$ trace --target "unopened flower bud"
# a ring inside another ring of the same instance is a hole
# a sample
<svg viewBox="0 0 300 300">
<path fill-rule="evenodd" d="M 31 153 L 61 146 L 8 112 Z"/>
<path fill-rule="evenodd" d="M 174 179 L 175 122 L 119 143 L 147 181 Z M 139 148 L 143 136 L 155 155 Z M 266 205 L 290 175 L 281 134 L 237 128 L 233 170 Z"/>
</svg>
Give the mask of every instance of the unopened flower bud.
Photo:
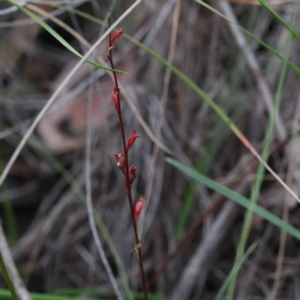
<svg viewBox="0 0 300 300">
<path fill-rule="evenodd" d="M 136 202 L 135 211 L 134 220 L 136 221 L 143 207 L 145 201 L 143 197 L 144 196 L 140 196 L 140 197 L 137 203 Z"/>
<path fill-rule="evenodd" d="M 117 41 L 118 37 L 119 39 L 120 37 L 124 31 L 124 30 L 125 29 L 121 28 L 117 30 L 114 34 L 111 40 L 111 44 L 112 46 L 116 39 Z"/>
<path fill-rule="evenodd" d="M 129 150 L 134 143 L 136 139 L 140 137 L 141 136 L 136 134 L 136 129 L 134 128 L 131 136 L 129 137 L 127 145 L 127 151 Z"/>
<path fill-rule="evenodd" d="M 131 185 L 134 181 L 136 177 L 136 168 L 133 164 L 129 169 L 129 181 Z"/>
<path fill-rule="evenodd" d="M 115 87 L 112 93 L 112 100 L 114 104 L 116 111 L 118 112 L 120 111 L 119 107 L 118 96 L 118 91 Z"/>
<path fill-rule="evenodd" d="M 123 171 L 124 171 L 125 165 L 125 159 L 121 153 L 115 153 L 114 155 L 116 158 L 116 160 L 118 168 L 122 170 Z"/>
</svg>

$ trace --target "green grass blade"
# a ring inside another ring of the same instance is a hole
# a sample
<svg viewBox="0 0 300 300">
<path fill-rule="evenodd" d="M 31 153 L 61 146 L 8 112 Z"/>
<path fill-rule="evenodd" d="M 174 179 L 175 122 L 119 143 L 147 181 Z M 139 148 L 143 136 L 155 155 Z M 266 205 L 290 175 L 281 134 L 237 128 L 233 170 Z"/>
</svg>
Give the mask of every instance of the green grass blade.
<svg viewBox="0 0 300 300">
<path fill-rule="evenodd" d="M 56 5 L 59 9 L 64 10 L 77 15 L 90 21 L 102 26 L 102 25 L 106 25 L 107 27 L 107 23 L 89 14 L 76 9 L 68 6 L 62 5 Z M 124 32 L 123 35 L 124 37 Z"/>
<path fill-rule="evenodd" d="M 256 204 L 252 205 L 249 199 L 241 195 L 222 185 L 200 173 L 186 166 L 171 158 L 167 158 L 167 162 L 192 178 L 199 182 L 200 182 L 216 192 L 223 195 L 237 203 L 247 209 L 251 210 L 279 228 L 285 231 L 300 241 L 300 231 L 293 226 L 286 222 L 267 210 Z"/>
<path fill-rule="evenodd" d="M 1 189 L 4 202 L 3 204 L 4 208 L 4 217 L 5 223 L 7 227 L 7 238 L 10 244 L 13 245 L 17 242 L 18 238 L 18 231 L 15 213 L 14 208 L 10 199 L 6 185 L 4 184 L 2 188 Z"/>
<path fill-rule="evenodd" d="M 298 74 L 300 74 L 300 68 L 298 67 L 289 60 L 282 55 L 277 51 L 267 44 L 258 38 L 253 34 L 236 23 L 227 17 L 217 10 L 201 0 L 195 0 L 195 1 L 208 9 L 224 19 L 229 22 L 233 24 L 243 32 L 249 36 L 260 44 L 274 55 L 284 62 L 293 70 Z M 258 1 L 262 2 L 259 0 L 258 0 Z"/>
<path fill-rule="evenodd" d="M 30 297 L 31 296 L 33 300 L 88 300 L 96 300 L 95 298 L 77 297 L 64 296 L 54 295 L 45 294 L 37 293 L 30 293 Z M 0 289 L 0 299 L 3 300 L 7 300 L 5 299 L 11 300 L 12 298 L 12 296 L 11 296 L 9 291 L 4 289 Z M 102 298 L 100 300 L 105 300 L 106 299 Z M 18 298 L 13 298 L 15 300 L 15 299 L 18 300 Z M 99 300 L 99 297 L 96 299 Z"/>
<path fill-rule="evenodd" d="M 255 249 L 256 248 L 258 243 L 256 242 L 252 244 L 244 254 L 241 260 L 238 264 L 235 264 L 230 273 L 227 277 L 225 281 L 223 283 L 217 295 L 216 296 L 215 300 L 220 300 L 222 296 L 226 290 L 233 276 L 235 276 L 238 272 L 241 267 L 250 255 Z"/>
<path fill-rule="evenodd" d="M 84 57 L 75 49 L 64 39 L 54 30 L 45 22 L 30 11 L 24 7 L 19 5 L 15 3 L 10 0 L 5 0 L 9 3 L 15 6 L 20 10 L 31 18 L 44 28 L 47 31 L 71 52 L 78 57 L 80 58 Z M 118 73 L 125 74 L 127 73 L 119 70 L 112 69 L 110 68 L 97 63 L 90 60 L 85 61 L 96 67 L 106 70 Z"/>
<path fill-rule="evenodd" d="M 15 290 L 10 278 L 4 261 L 3 258 L 2 254 L 0 252 L 0 266 L 2 273 L 2 274 L 9 289 L 9 293 L 7 290 L 8 296 L 15 300 L 18 300 L 18 297 Z"/>
<path fill-rule="evenodd" d="M 58 293 L 51 294 L 33 293 L 29 293 L 33 300 L 97 300 L 110 300 L 114 298 L 108 297 L 108 293 L 103 292 L 99 290 L 93 289 L 75 289 L 77 288 L 71 289 L 60 289 Z M 9 291 L 5 289 L 0 289 L 0 300 L 7 300 L 5 299 L 11 300 L 12 297 Z M 168 300 L 169 298 L 165 296 L 161 295 L 149 294 L 149 300 Z M 144 298 L 142 293 L 134 293 L 136 300 L 140 300 Z M 95 296 L 97 298 L 86 297 L 88 296 L 80 297 L 80 294 L 86 294 Z"/>
<path fill-rule="evenodd" d="M 286 72 L 286 65 L 287 64 L 283 63 L 280 74 L 279 82 L 277 87 L 274 104 L 274 111 L 270 117 L 267 129 L 266 136 L 264 140 L 263 150 L 261 156 L 263 160 L 267 160 L 269 153 L 272 141 L 275 128 L 275 117 L 279 110 L 282 95 L 284 84 Z M 248 210 L 245 217 L 240 238 L 239 240 L 238 247 L 234 264 L 238 264 L 242 258 L 245 249 L 249 234 L 253 217 L 253 212 L 250 210 Z M 252 187 L 250 200 L 252 204 L 256 203 L 258 198 L 261 187 L 263 181 L 263 177 L 265 170 L 264 164 L 260 163 L 257 170 L 256 177 L 254 183 Z M 230 300 L 233 299 L 238 271 L 232 277 L 228 291 L 226 300 Z M 288 57 L 289 49 L 291 41 L 291 35 L 289 35 L 285 44 L 284 56 Z M 295 13 L 293 17 L 293 23 L 295 19 Z"/>
<path fill-rule="evenodd" d="M 76 296 L 82 294 L 95 296 L 97 295 L 98 297 L 103 295 L 107 295 L 107 291 L 104 291 L 98 288 L 62 288 L 55 290 L 54 294 L 59 295 Z M 151 300 L 165 300 L 169 299 L 169 298 L 163 295 L 158 295 L 150 293 L 148 293 L 148 299 Z M 136 300 L 140 299 L 144 299 L 144 294 L 140 292 L 133 292 L 134 296 Z"/>
<path fill-rule="evenodd" d="M 292 36 L 300 42 L 300 37 L 295 30 L 282 19 L 267 3 L 263 0 L 258 0 L 265 9 L 275 18 L 289 31 Z"/>
</svg>

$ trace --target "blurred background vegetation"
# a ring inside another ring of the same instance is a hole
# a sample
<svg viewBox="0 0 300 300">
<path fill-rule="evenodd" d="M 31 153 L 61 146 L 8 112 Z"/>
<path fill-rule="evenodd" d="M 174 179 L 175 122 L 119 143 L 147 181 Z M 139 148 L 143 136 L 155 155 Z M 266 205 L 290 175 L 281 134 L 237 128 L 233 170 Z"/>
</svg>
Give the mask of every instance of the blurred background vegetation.
<svg viewBox="0 0 300 300">
<path fill-rule="evenodd" d="M 133 127 L 141 136 L 131 150 L 130 163 L 137 167 L 137 177 L 131 188 L 136 202 L 141 194 L 146 198 L 146 207 L 139 221 L 139 226 L 150 299 L 300 299 L 299 242 L 300 211 L 296 201 L 247 149 L 247 140 L 235 134 L 237 127 L 285 183 L 299 196 L 300 139 L 298 134 L 300 117 L 299 78 L 300 68 L 298 27 L 300 23 L 298 2 L 281 0 L 265 3 L 240 0 L 230 2 L 208 1 L 153 0 L 141 2 L 118 26 L 125 28 L 124 38 L 117 40 L 114 55 L 117 69 L 128 73 L 118 77 L 122 86 L 122 104 L 126 135 L 130 135 Z M 111 99 L 113 83 L 107 72 L 85 62 L 64 87 L 53 104 L 38 124 L 10 170 L 0 190 L 2 222 L 11 253 L 23 281 L 34 299 L 64 299 L 87 298 L 116 299 L 104 269 L 90 227 L 86 205 L 87 181 L 91 184 L 91 196 L 99 235 L 109 262 L 125 299 L 142 299 L 137 257 L 131 250 L 135 244 L 123 177 L 116 166 L 113 154 L 122 151 L 118 120 Z M 83 55 L 105 32 L 108 13 L 112 12 L 112 21 L 116 20 L 135 2 L 114 0 L 34 0 L 19 2 L 21 9 L 4 0 L 0 2 L 0 164 L 2 171 L 33 121 L 80 59 L 70 51 L 71 47 Z M 256 203 L 278 217 L 272 221 L 265 212 L 252 215 L 249 206 L 243 208 L 231 201 L 234 197 Z M 193 179 L 166 161 L 170 157 L 208 177 Z M 107 63 L 108 38 L 89 57 L 94 62 Z M 5 282 L 1 277 L 0 297 L 9 298 Z M 239 194 L 233 197 L 223 191 L 221 185 Z M 91 139 L 91 153 L 87 152 L 87 137 Z M 282 220 L 295 226 L 287 230 Z M 87 174 L 87 161 L 91 160 L 91 171 Z M 43 20 L 40 24 L 28 11 Z M 62 38 L 70 46 L 62 45 Z M 212 180 L 210 185 L 205 178 Z"/>
</svg>

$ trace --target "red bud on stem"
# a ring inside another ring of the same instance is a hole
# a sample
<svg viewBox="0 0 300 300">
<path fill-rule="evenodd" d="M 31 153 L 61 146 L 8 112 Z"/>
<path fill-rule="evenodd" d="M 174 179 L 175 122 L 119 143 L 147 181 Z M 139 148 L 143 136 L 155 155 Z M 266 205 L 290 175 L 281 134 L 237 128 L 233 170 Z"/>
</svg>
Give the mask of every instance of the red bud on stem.
<svg viewBox="0 0 300 300">
<path fill-rule="evenodd" d="M 129 150 L 132 146 L 134 143 L 136 139 L 140 137 L 141 136 L 136 134 L 136 129 L 134 128 L 131 136 L 129 137 L 127 145 L 127 151 L 129 151 Z"/>
<path fill-rule="evenodd" d="M 113 92 L 112 93 L 112 100 L 114 104 L 116 110 L 119 114 L 120 109 L 118 99 L 118 92 L 117 88 L 114 88 Z"/>
<path fill-rule="evenodd" d="M 129 169 L 129 181 L 131 185 L 134 181 L 136 177 L 136 168 L 133 164 Z"/>
<path fill-rule="evenodd" d="M 115 153 L 114 155 L 116 158 L 117 165 L 120 170 L 124 171 L 125 167 L 125 159 L 121 153 Z"/>
<path fill-rule="evenodd" d="M 135 214 L 134 218 L 136 222 L 137 218 L 139 215 L 143 207 L 145 201 L 143 197 L 144 196 L 140 196 L 140 197 L 137 203 L 136 202 L 135 210 Z"/>
<path fill-rule="evenodd" d="M 118 37 L 119 39 L 120 37 L 124 31 L 124 30 L 125 29 L 121 28 L 117 30 L 114 34 L 111 40 L 111 44 L 112 46 L 116 39 L 117 41 Z"/>
</svg>

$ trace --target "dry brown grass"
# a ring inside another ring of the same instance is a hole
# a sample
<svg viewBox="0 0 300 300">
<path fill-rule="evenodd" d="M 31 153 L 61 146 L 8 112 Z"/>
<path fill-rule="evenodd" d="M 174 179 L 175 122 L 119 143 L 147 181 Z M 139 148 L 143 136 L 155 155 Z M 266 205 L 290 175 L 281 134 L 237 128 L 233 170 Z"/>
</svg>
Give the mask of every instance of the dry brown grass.
<svg viewBox="0 0 300 300">
<path fill-rule="evenodd" d="M 244 212 L 226 199 L 220 199 L 204 186 L 194 184 L 185 176 L 164 162 L 168 154 L 156 145 L 158 140 L 173 153 L 176 158 L 187 165 L 196 167 L 211 178 L 217 178 L 240 193 L 248 196 L 257 164 L 244 147 L 208 106 L 176 76 L 171 75 L 168 81 L 165 67 L 123 38 L 115 53 L 116 67 L 129 73 L 119 78 L 128 98 L 140 114 L 139 120 L 128 104 L 123 104 L 125 129 L 128 136 L 134 126 L 142 136 L 132 149 L 138 176 L 132 187 L 134 200 L 146 192 L 148 205 L 143 224 L 143 252 L 150 293 L 172 296 L 174 300 L 184 289 L 184 296 L 179 299 L 214 299 L 218 291 L 232 267 Z M 11 243 L 13 256 L 22 272 L 28 290 L 51 293 L 60 288 L 82 288 L 95 287 L 109 291 L 110 285 L 99 258 L 89 225 L 86 207 L 74 189 L 57 169 L 54 159 L 63 165 L 79 186 L 84 189 L 86 114 L 86 105 L 90 94 L 92 110 L 90 117 L 92 129 L 91 158 L 92 162 L 91 181 L 93 205 L 109 231 L 134 290 L 140 289 L 136 258 L 130 251 L 134 245 L 129 209 L 126 199 L 123 178 L 116 168 L 113 154 L 121 149 L 118 125 L 110 97 L 113 84 L 105 72 L 85 63 L 68 84 L 46 116 L 42 120 L 11 170 L 0 195 L 2 202 L 11 199 L 19 237 L 13 242 L 7 215 L 11 215 L 7 205 L 2 204 L 2 216 L 7 235 Z M 181 1 L 178 28 L 174 30 L 175 1 L 156 1 L 143 2 L 120 26 L 166 59 L 172 48 L 171 36 L 175 31 L 176 41 L 173 56 L 168 59 L 202 88 L 223 108 L 257 149 L 261 150 L 269 115 L 259 85 L 262 79 L 270 97 L 274 97 L 280 71 L 280 61 L 254 41 L 246 40 L 255 59 L 259 73 L 254 73 L 227 22 L 193 1 Z M 76 63 L 78 59 L 33 21 L 18 11 L 0 16 L 0 73 L 1 79 L 0 114 L 1 126 L 0 137 L 2 166 L 6 163 L 34 118 Z M 278 229 L 256 216 L 253 221 L 249 243 L 259 241 L 258 247 L 242 268 L 237 284 L 236 299 L 267 299 L 271 295 L 274 282 L 279 275 L 274 273 L 280 242 Z M 278 144 L 278 129 L 269 163 L 284 180 L 289 174 L 291 187 L 299 194 L 299 147 L 298 126 L 300 115 L 295 113 L 299 97 L 298 74 L 288 69 L 280 113 L 280 128 L 288 135 L 283 144 Z M 288 32 L 261 7 L 232 4 L 231 8 L 239 23 L 277 50 L 281 50 Z M 104 32 L 104 28 L 77 16 L 57 10 L 50 6 L 32 3 L 74 29 L 87 44 L 83 44 L 52 21 L 48 23 L 82 54 Z M 285 245 L 285 252 L 281 256 L 281 273 L 276 293 L 278 299 L 299 299 L 298 242 L 288 236 Z M 259 198 L 259 204 L 282 216 L 285 195 L 281 187 L 266 174 Z M 115 19 L 132 3 L 127 1 L 94 1 L 78 4 L 77 9 L 104 19 L 111 10 Z M 297 227 L 299 223 L 299 210 L 297 205 L 289 198 L 289 220 Z M 287 3 L 275 9 L 288 22 L 291 18 L 294 3 Z M 296 65 L 300 65 L 298 43 L 293 41 L 289 57 Z M 119 284 L 123 288 L 115 263 L 107 245 L 103 241 L 105 251 Z M 154 276 L 156 268 L 162 265 L 169 253 L 174 253 L 161 275 Z M 106 58 L 107 42 L 98 48 L 97 56 Z M 36 150 L 36 146 L 50 153 L 47 159 Z M 183 219 L 184 208 L 190 200 L 190 207 Z M 191 233 L 190 228 L 198 222 L 198 226 Z M 181 239 L 185 242 L 174 252 Z M 0 3 L 0 10 L 9 7 Z M 214 7 L 221 9 L 218 3 L 212 3 Z M 147 134 L 151 131 L 157 140 Z M 293 134 L 293 143 L 288 139 Z"/>
</svg>

